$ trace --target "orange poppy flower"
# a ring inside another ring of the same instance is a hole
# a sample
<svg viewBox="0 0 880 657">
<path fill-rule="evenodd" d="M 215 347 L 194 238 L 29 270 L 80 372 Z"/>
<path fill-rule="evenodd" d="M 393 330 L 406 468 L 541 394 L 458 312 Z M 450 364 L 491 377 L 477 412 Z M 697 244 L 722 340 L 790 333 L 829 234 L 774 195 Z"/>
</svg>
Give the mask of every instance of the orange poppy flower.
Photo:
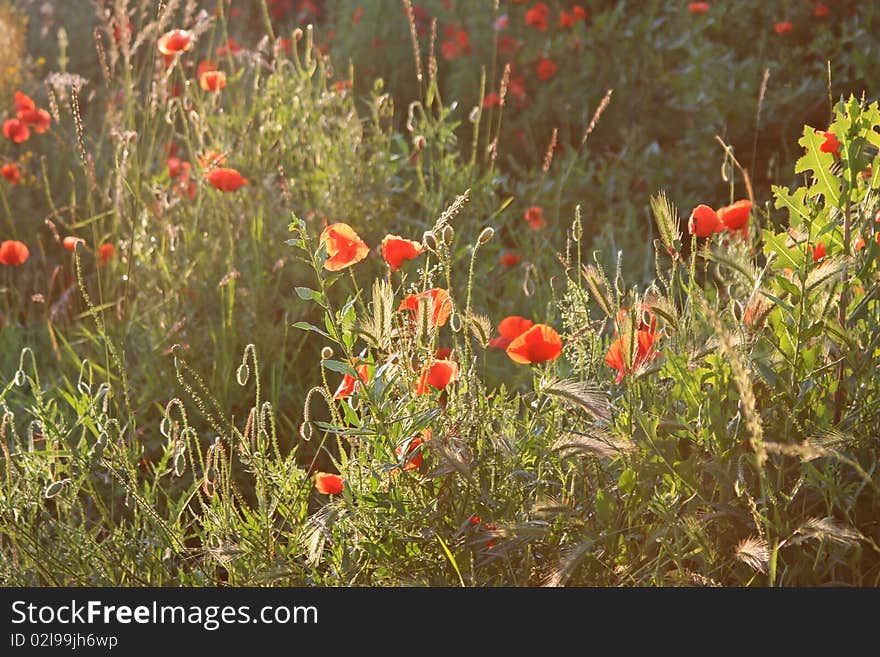
<svg viewBox="0 0 880 657">
<path fill-rule="evenodd" d="M 215 71 L 205 71 L 200 75 L 199 82 L 202 90 L 218 93 L 226 86 L 226 74 L 221 71 L 213 70 Z"/>
<path fill-rule="evenodd" d="M 424 292 L 411 294 L 404 298 L 397 311 L 408 310 L 415 316 L 418 311 L 419 300 L 423 298 L 429 307 L 430 317 L 431 324 L 439 327 L 445 325 L 449 318 L 452 308 L 452 301 L 447 291 L 441 288 L 433 288 Z"/>
<path fill-rule="evenodd" d="M 715 210 L 705 204 L 700 204 L 694 208 L 690 216 L 688 225 L 689 233 L 698 237 L 708 237 L 719 231 L 722 227 L 717 214 Z"/>
<path fill-rule="evenodd" d="M 321 234 L 319 241 L 326 251 L 328 256 L 324 263 L 324 268 L 330 271 L 338 271 L 362 261 L 369 253 L 369 247 L 349 225 L 341 221 L 327 226 Z"/>
<path fill-rule="evenodd" d="M 343 379 L 332 398 L 337 399 L 341 399 L 349 397 L 356 391 L 358 384 L 358 380 L 348 374 L 344 374 Z M 366 363 L 355 367 L 359 380 L 365 383 L 369 382 L 369 367 Z"/>
<path fill-rule="evenodd" d="M 642 365 L 656 357 L 660 353 L 652 351 L 657 334 L 651 329 L 639 329 L 636 334 L 636 353 L 633 358 L 629 353 L 630 347 L 629 337 L 625 335 L 617 338 L 610 346 L 605 358 L 605 364 L 619 371 L 616 380 L 617 384 L 621 383 L 626 375 L 639 369 Z"/>
<path fill-rule="evenodd" d="M 27 125 L 22 121 L 16 118 L 17 119 L 9 119 L 4 122 L 3 129 L 4 136 L 16 143 L 22 143 L 28 140 L 30 136 L 30 131 Z"/>
<path fill-rule="evenodd" d="M 158 39 L 157 46 L 160 52 L 167 57 L 169 57 L 181 52 L 186 52 L 191 50 L 193 44 L 192 39 L 192 33 L 186 30 L 178 29 L 174 29 L 164 34 Z"/>
<path fill-rule="evenodd" d="M 543 324 L 535 324 L 514 339 L 506 349 L 507 355 L 515 362 L 521 364 L 534 364 L 554 360 L 560 356 L 562 351 L 562 341 L 557 332 L 550 326 Z"/>
<path fill-rule="evenodd" d="M 543 216 L 543 209 L 539 206 L 530 206 L 525 212 L 524 217 L 525 221 L 530 225 L 531 229 L 537 231 L 542 229 L 547 225 Z"/>
<path fill-rule="evenodd" d="M 534 325 L 534 321 L 518 316 L 507 316 L 498 324 L 498 331 L 500 335 L 490 340 L 489 347 L 506 350 L 513 341 L 528 330 Z"/>
<path fill-rule="evenodd" d="M 416 241 L 410 240 L 394 235 L 387 235 L 383 240 L 381 244 L 381 249 L 382 257 L 393 271 L 398 271 L 403 261 L 413 259 L 419 256 L 424 250 L 422 244 Z"/>
<path fill-rule="evenodd" d="M 201 167 L 205 169 L 209 169 L 223 166 L 226 162 L 226 157 L 224 154 L 211 150 L 207 150 L 197 157 Z"/>
<path fill-rule="evenodd" d="M 835 157 L 839 158 L 841 145 L 835 134 L 832 132 L 816 130 L 816 133 L 824 137 L 824 141 L 820 146 L 820 150 L 821 152 L 833 154 Z"/>
<path fill-rule="evenodd" d="M 35 103 L 30 97 L 19 90 L 16 90 L 14 96 L 14 106 L 16 113 L 23 111 L 33 110 L 36 109 Z"/>
<path fill-rule="evenodd" d="M 539 80 L 546 81 L 554 77 L 558 69 L 557 65 L 551 60 L 543 56 L 539 61 L 536 67 L 536 72 Z"/>
<path fill-rule="evenodd" d="M 115 253 L 115 248 L 113 244 L 109 243 L 104 243 L 100 245 L 98 250 L 99 260 L 101 265 L 105 265 L 114 257 Z"/>
<path fill-rule="evenodd" d="M 824 19 L 830 15 L 830 10 L 828 6 L 821 2 L 818 2 L 814 7 L 813 12 L 813 16 L 820 19 Z"/>
<path fill-rule="evenodd" d="M 853 244 L 853 248 L 854 252 L 858 252 L 865 248 L 866 244 L 865 240 L 862 236 L 858 236 Z"/>
<path fill-rule="evenodd" d="M 78 244 L 85 244 L 85 240 L 81 238 L 73 236 L 68 236 L 63 239 L 62 243 L 64 248 L 69 251 L 74 251 Z"/>
<path fill-rule="evenodd" d="M 18 184 L 20 181 L 20 171 L 16 163 L 6 163 L 0 169 L 0 174 L 12 184 Z"/>
<path fill-rule="evenodd" d="M 222 167 L 216 168 L 208 172 L 207 177 L 208 182 L 217 189 L 222 192 L 233 192 L 250 182 L 245 178 L 235 169 Z"/>
<path fill-rule="evenodd" d="M 432 388 L 438 390 L 443 390 L 451 383 L 455 382 L 459 377 L 459 367 L 456 362 L 448 360 L 436 360 L 429 366 L 424 367 L 421 375 L 416 387 L 416 395 L 431 394 Z"/>
<path fill-rule="evenodd" d="M 746 199 L 737 201 L 731 205 L 720 208 L 717 212 L 718 219 L 724 227 L 728 229 L 731 233 L 740 230 L 745 234 L 752 206 L 751 201 Z"/>
<path fill-rule="evenodd" d="M 344 487 L 344 480 L 340 475 L 322 472 L 316 472 L 314 476 L 314 486 L 317 491 L 322 494 L 337 495 L 343 491 Z"/>
<path fill-rule="evenodd" d="M 218 66 L 216 62 L 209 60 L 203 60 L 199 62 L 196 71 L 196 78 L 200 79 L 203 73 L 211 71 L 218 71 Z"/>
<path fill-rule="evenodd" d="M 422 434 L 412 439 L 406 449 L 405 463 L 403 469 L 407 471 L 417 470 L 422 465 L 423 459 L 423 454 L 422 445 L 430 441 L 432 437 L 432 430 L 429 428 L 424 430 Z M 401 445 L 395 449 L 395 454 L 399 457 L 403 456 L 403 446 Z"/>
<path fill-rule="evenodd" d="M 793 27 L 792 22 L 788 21 L 782 21 L 775 24 L 774 29 L 777 35 L 783 35 L 788 33 L 792 31 Z"/>
<path fill-rule="evenodd" d="M 18 119 L 33 129 L 35 133 L 42 134 L 48 131 L 51 125 L 51 116 L 46 110 L 40 109 L 28 109 L 24 110 L 18 110 L 17 115 Z"/>
<path fill-rule="evenodd" d="M 709 2 L 693 2 L 688 5 L 688 9 L 691 13 L 698 14 L 704 14 L 708 12 L 710 8 Z"/>
<path fill-rule="evenodd" d="M 29 250 L 26 245 L 19 241 L 11 240 L 7 240 L 0 243 L 0 264 L 11 266 L 19 266 L 26 262 L 29 256 Z"/>
<path fill-rule="evenodd" d="M 511 252 L 505 252 L 499 256 L 499 263 L 508 269 L 514 267 L 519 264 L 521 260 L 521 256 L 515 253 Z"/>
</svg>

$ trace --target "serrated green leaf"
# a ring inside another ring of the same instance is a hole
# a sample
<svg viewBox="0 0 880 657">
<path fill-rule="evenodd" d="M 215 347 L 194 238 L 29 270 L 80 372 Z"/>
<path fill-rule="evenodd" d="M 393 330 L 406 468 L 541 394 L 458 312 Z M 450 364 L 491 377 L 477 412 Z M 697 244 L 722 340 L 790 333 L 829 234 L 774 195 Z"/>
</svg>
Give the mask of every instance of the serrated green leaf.
<svg viewBox="0 0 880 657">
<path fill-rule="evenodd" d="M 804 173 L 812 170 L 813 182 L 809 189 L 809 196 L 824 196 L 826 206 L 838 207 L 840 202 L 841 188 L 841 181 L 831 173 L 831 168 L 835 162 L 835 156 L 830 153 L 824 153 L 819 149 L 825 140 L 823 135 L 810 126 L 805 126 L 803 135 L 798 142 L 807 152 L 796 162 L 795 173 Z"/>
<path fill-rule="evenodd" d="M 776 200 L 774 206 L 777 209 L 787 209 L 789 213 L 789 225 L 795 228 L 799 227 L 803 221 L 809 220 L 810 213 L 806 205 L 806 188 L 798 187 L 792 194 L 786 187 L 774 185 L 771 188 Z"/>
</svg>

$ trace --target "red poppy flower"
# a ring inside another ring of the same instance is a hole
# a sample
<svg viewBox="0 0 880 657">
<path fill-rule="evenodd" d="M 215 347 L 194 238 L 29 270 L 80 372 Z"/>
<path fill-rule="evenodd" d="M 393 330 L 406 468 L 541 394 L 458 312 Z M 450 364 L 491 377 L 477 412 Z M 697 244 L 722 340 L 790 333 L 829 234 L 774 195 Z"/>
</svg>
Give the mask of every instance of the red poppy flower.
<svg viewBox="0 0 880 657">
<path fill-rule="evenodd" d="M 788 33 L 792 31 L 793 27 L 792 22 L 788 21 L 782 21 L 775 24 L 774 29 L 777 35 L 783 35 Z"/>
<path fill-rule="evenodd" d="M 230 37 L 225 45 L 218 46 L 215 51 L 215 53 L 218 58 L 227 56 L 228 55 L 236 55 L 240 53 L 244 50 L 235 40 Z"/>
<path fill-rule="evenodd" d="M 530 206 L 525 212 L 524 217 L 525 221 L 530 225 L 531 229 L 537 231 L 543 229 L 546 225 L 543 215 L 543 209 L 539 206 Z"/>
<path fill-rule="evenodd" d="M 717 212 L 718 219 L 725 228 L 732 233 L 738 230 L 745 234 L 752 206 L 751 201 L 744 199 L 735 202 L 731 205 L 720 208 Z"/>
<path fill-rule="evenodd" d="M 413 259 L 419 256 L 424 250 L 422 244 L 416 241 L 410 240 L 394 235 L 387 235 L 383 240 L 381 244 L 381 252 L 384 260 L 388 264 L 392 271 L 398 271 L 403 261 Z"/>
<path fill-rule="evenodd" d="M 353 13 L 352 20 L 353 24 L 359 24 L 362 19 L 364 11 L 362 6 L 358 6 Z"/>
<path fill-rule="evenodd" d="M 0 264 L 11 266 L 19 266 L 28 260 L 29 254 L 29 250 L 26 245 L 19 241 L 11 240 L 7 240 L 0 243 Z"/>
<path fill-rule="evenodd" d="M 483 101 L 482 106 L 484 109 L 488 109 L 500 106 L 501 102 L 500 95 L 496 92 L 493 91 L 486 94 Z"/>
<path fill-rule="evenodd" d="M 316 472 L 314 476 L 314 485 L 316 490 L 321 494 L 338 495 L 344 490 L 344 480 L 340 475 L 322 472 Z"/>
<path fill-rule="evenodd" d="M 814 7 L 813 12 L 813 16 L 820 19 L 824 19 L 830 15 L 830 10 L 828 6 L 821 2 L 818 2 Z"/>
<path fill-rule="evenodd" d="M 172 157 L 167 160 L 168 176 L 173 179 L 188 174 L 191 170 L 191 166 L 189 162 L 183 161 L 176 157 Z"/>
<path fill-rule="evenodd" d="M 30 131 L 27 125 L 22 121 L 16 118 L 6 120 L 3 126 L 3 135 L 15 143 L 22 143 L 28 140 L 30 136 Z"/>
<path fill-rule="evenodd" d="M 521 364 L 533 364 L 554 360 L 560 356 L 562 351 L 562 342 L 560 336 L 552 327 L 542 324 L 535 324 L 514 339 L 506 349 L 507 355 L 515 362 Z"/>
<path fill-rule="evenodd" d="M 29 109 L 25 110 L 18 110 L 17 115 L 18 119 L 31 128 L 38 134 L 42 134 L 48 131 L 51 125 L 51 116 L 46 110 L 40 109 Z"/>
<path fill-rule="evenodd" d="M 508 269 L 514 267 L 519 264 L 521 260 L 521 256 L 515 253 L 511 252 L 504 252 L 499 257 L 499 263 Z"/>
<path fill-rule="evenodd" d="M 865 240 L 862 236 L 858 236 L 853 244 L 853 248 L 854 252 L 858 252 L 865 248 L 866 244 Z"/>
<path fill-rule="evenodd" d="M 546 81 L 552 78 L 557 73 L 557 65 L 551 60 L 543 56 L 537 65 L 536 70 L 539 80 Z"/>
<path fill-rule="evenodd" d="M 521 42 L 511 35 L 502 35 L 498 40 L 498 53 L 502 55 L 511 55 L 516 53 L 521 46 Z"/>
<path fill-rule="evenodd" d="M 705 204 L 700 204 L 694 208 L 690 216 L 688 225 L 689 233 L 698 237 L 708 237 L 719 231 L 722 227 L 717 214 L 715 210 Z"/>
<path fill-rule="evenodd" d="M 585 8 L 579 5 L 574 5 L 571 10 L 573 16 L 576 21 L 583 21 L 587 18 L 588 12 Z"/>
<path fill-rule="evenodd" d="M 475 514 L 474 514 L 470 516 L 469 520 L 469 524 L 474 525 L 480 525 L 481 523 L 481 518 Z"/>
<path fill-rule="evenodd" d="M 192 35 L 190 31 L 179 29 L 175 29 L 164 34 L 158 39 L 157 46 L 160 52 L 167 58 L 181 52 L 186 52 L 192 49 Z"/>
<path fill-rule="evenodd" d="M 14 106 L 16 113 L 23 111 L 35 110 L 36 108 L 34 101 L 29 96 L 18 90 L 16 90 L 14 96 Z"/>
<path fill-rule="evenodd" d="M 348 374 L 344 374 L 343 379 L 332 398 L 337 399 L 341 399 L 349 397 L 356 391 L 358 384 L 358 380 Z M 366 363 L 355 367 L 359 380 L 365 383 L 369 382 L 369 367 Z"/>
<path fill-rule="evenodd" d="M 691 13 L 698 14 L 704 14 L 708 12 L 710 8 L 709 2 L 693 2 L 688 5 L 688 9 Z"/>
<path fill-rule="evenodd" d="M 452 307 L 452 301 L 447 291 L 441 288 L 433 288 L 424 292 L 411 294 L 404 298 L 397 310 L 410 310 L 414 317 L 418 311 L 419 301 L 423 298 L 428 305 L 428 310 L 432 325 L 439 327 L 445 325 L 451 313 Z"/>
<path fill-rule="evenodd" d="M 808 248 L 812 255 L 813 263 L 817 262 L 823 258 L 827 256 L 827 251 L 826 246 L 824 242 L 818 242 L 815 246 L 811 245 L 808 245 Z"/>
<path fill-rule="evenodd" d="M 18 184 L 20 181 L 20 171 L 16 163 L 6 163 L 0 169 L 0 174 L 12 184 Z"/>
<path fill-rule="evenodd" d="M 416 395 L 430 394 L 432 389 L 442 390 L 459 378 L 459 367 L 456 362 L 448 360 L 436 360 L 429 366 L 424 367 L 416 387 Z"/>
<path fill-rule="evenodd" d="M 62 243 L 64 248 L 69 251 L 74 251 L 78 244 L 85 244 L 85 240 L 81 238 L 73 236 L 68 236 L 63 239 Z"/>
<path fill-rule="evenodd" d="M 547 21 L 549 14 L 549 9 L 546 4 L 542 2 L 538 2 L 533 7 L 526 11 L 525 18 L 526 24 L 534 27 L 541 31 L 545 31 L 547 28 Z"/>
<path fill-rule="evenodd" d="M 656 357 L 660 352 L 653 352 L 653 346 L 656 339 L 656 333 L 650 329 L 641 329 L 636 332 L 635 348 L 636 352 L 634 359 L 630 353 L 630 340 L 628 335 L 619 336 L 610 346 L 605 358 L 605 364 L 619 371 L 616 380 L 617 385 L 624 379 L 626 375 L 638 370 L 642 365 Z"/>
<path fill-rule="evenodd" d="M 432 431 L 429 427 L 419 436 L 412 439 L 406 449 L 405 463 L 403 469 L 408 471 L 417 470 L 422 465 L 423 459 L 423 452 L 422 445 L 430 441 L 432 436 Z M 403 446 L 401 445 L 395 449 L 395 454 L 399 457 L 403 456 Z"/>
<path fill-rule="evenodd" d="M 820 150 L 821 152 L 833 154 L 835 157 L 839 158 L 841 145 L 835 134 L 832 132 L 816 130 L 816 133 L 824 137 L 824 141 L 820 146 Z"/>
<path fill-rule="evenodd" d="M 226 76 L 225 72 L 213 70 L 215 71 L 205 71 L 200 75 L 199 80 L 200 86 L 202 90 L 218 93 L 226 86 Z"/>
<path fill-rule="evenodd" d="M 245 177 L 244 179 L 236 169 L 222 167 L 213 169 L 207 173 L 207 179 L 209 183 L 221 192 L 234 192 L 249 182 Z"/>
<path fill-rule="evenodd" d="M 434 355 L 435 359 L 442 360 L 446 360 L 450 357 L 452 352 L 451 348 L 445 347 L 441 347 L 436 349 Z"/>
<path fill-rule="evenodd" d="M 573 14 L 565 11 L 561 11 L 559 18 L 559 28 L 564 29 L 573 27 L 575 20 Z"/>
<path fill-rule="evenodd" d="M 324 263 L 324 268 L 330 271 L 338 271 L 362 261 L 369 253 L 369 247 L 347 223 L 338 222 L 327 226 L 321 234 L 319 241 L 326 251 L 328 256 Z"/>
<path fill-rule="evenodd" d="M 104 243 L 100 245 L 98 250 L 99 260 L 101 265 L 105 265 L 114 257 L 115 253 L 115 248 L 113 244 L 109 243 Z"/>
<path fill-rule="evenodd" d="M 498 324 L 498 331 L 500 335 L 490 340 L 489 347 L 506 350 L 514 340 L 524 333 L 534 325 L 534 321 L 518 316 L 507 316 Z"/>
</svg>

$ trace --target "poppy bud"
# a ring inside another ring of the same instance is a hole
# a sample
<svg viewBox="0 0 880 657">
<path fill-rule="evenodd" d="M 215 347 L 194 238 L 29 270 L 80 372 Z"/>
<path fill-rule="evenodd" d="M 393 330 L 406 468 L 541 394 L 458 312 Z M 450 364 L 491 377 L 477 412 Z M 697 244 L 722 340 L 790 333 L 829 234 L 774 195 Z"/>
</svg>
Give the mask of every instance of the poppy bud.
<svg viewBox="0 0 880 657">
<path fill-rule="evenodd" d="M 331 347 L 325 345 L 321 352 L 321 358 L 324 360 L 329 360 L 333 355 L 333 351 Z"/>
<path fill-rule="evenodd" d="M 454 230 L 451 225 L 446 224 L 444 227 L 442 233 L 443 241 L 445 245 L 449 246 L 452 244 L 454 237 Z"/>
<path fill-rule="evenodd" d="M 422 135 L 418 135 L 413 138 L 413 146 L 417 151 L 421 151 L 426 145 L 426 138 Z"/>
<path fill-rule="evenodd" d="M 479 245 L 483 245 L 489 242 L 493 238 L 495 231 L 491 226 L 486 226 L 481 232 L 478 238 Z"/>
</svg>

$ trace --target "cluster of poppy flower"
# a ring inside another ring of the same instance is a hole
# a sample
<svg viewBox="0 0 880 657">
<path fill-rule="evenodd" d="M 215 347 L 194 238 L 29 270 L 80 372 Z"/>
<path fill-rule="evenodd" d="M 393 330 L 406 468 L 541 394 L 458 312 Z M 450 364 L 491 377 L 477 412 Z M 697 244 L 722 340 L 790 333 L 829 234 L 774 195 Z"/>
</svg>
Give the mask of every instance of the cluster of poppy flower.
<svg viewBox="0 0 880 657">
<path fill-rule="evenodd" d="M 28 96 L 20 91 L 16 91 L 14 97 L 14 107 L 17 117 L 8 119 L 4 122 L 3 129 L 4 136 L 17 144 L 23 143 L 30 138 L 32 129 L 34 133 L 41 134 L 47 132 L 51 125 L 51 117 L 46 110 L 37 108 L 33 100 Z"/>
<path fill-rule="evenodd" d="M 822 2 L 816 2 L 813 7 L 812 16 L 821 20 L 830 16 L 831 11 L 829 7 Z M 794 28 L 793 22 L 787 20 L 775 22 L 774 31 L 776 34 L 781 36 L 790 33 Z M 709 2 L 690 2 L 687 9 L 694 14 L 705 14 L 709 12 L 711 7 Z"/>
<path fill-rule="evenodd" d="M 615 329 L 616 338 L 611 344 L 605 356 L 605 363 L 610 367 L 619 371 L 615 383 L 620 384 L 628 374 L 632 374 L 659 355 L 653 348 L 656 341 L 659 337 L 656 325 L 656 318 L 649 308 L 644 308 L 634 335 L 629 331 L 619 332 L 617 326 L 626 326 L 626 319 L 629 311 L 621 309 L 618 313 Z"/>
<path fill-rule="evenodd" d="M 249 182 L 238 170 L 222 166 L 226 161 L 225 156 L 209 150 L 199 158 L 201 166 L 206 170 L 205 178 L 212 186 L 222 192 L 234 192 Z M 171 64 L 177 55 L 190 51 L 193 46 L 193 37 L 191 32 L 181 29 L 173 29 L 161 36 L 157 42 L 158 51 L 165 56 L 166 65 Z M 193 198 L 196 193 L 195 183 L 191 176 L 191 164 L 187 161 L 178 159 L 176 152 L 173 148 L 167 162 L 169 177 L 175 181 L 174 189 L 179 194 Z M 203 90 L 218 93 L 226 86 L 226 76 L 213 61 L 203 60 L 196 68 L 200 86 Z M 218 47 L 215 52 L 218 57 L 239 53 L 243 49 L 230 37 L 226 45 Z"/>
<path fill-rule="evenodd" d="M 25 94 L 17 90 L 14 95 L 15 118 L 8 118 L 3 125 L 3 133 L 6 138 L 17 144 L 21 144 L 29 139 L 32 131 L 38 135 L 47 132 L 51 125 L 51 117 L 46 110 L 37 108 L 33 100 Z M 0 167 L 0 175 L 14 186 L 21 181 L 21 170 L 16 162 L 7 162 Z"/>
<path fill-rule="evenodd" d="M 689 218 L 688 229 L 690 234 L 702 238 L 709 237 L 714 234 L 726 230 L 733 234 L 739 231 L 744 238 L 747 234 L 748 222 L 752 206 L 751 201 L 744 199 L 737 201 L 731 205 L 715 210 L 706 204 L 700 204 L 694 208 Z"/>
</svg>

